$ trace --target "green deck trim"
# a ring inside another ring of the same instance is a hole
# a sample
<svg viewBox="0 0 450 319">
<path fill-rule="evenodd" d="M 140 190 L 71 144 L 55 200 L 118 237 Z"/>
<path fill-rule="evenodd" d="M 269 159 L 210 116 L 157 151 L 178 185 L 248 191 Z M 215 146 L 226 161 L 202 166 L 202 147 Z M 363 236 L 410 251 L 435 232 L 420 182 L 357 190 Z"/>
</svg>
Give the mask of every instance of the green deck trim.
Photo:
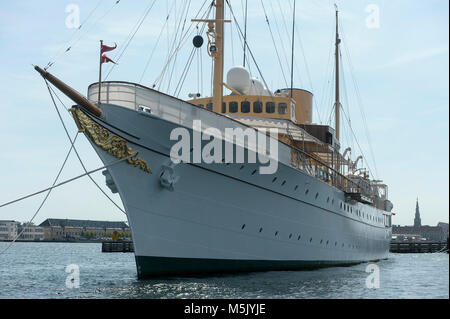
<svg viewBox="0 0 450 319">
<path fill-rule="evenodd" d="M 364 262 L 365 261 L 315 261 L 293 260 L 247 260 L 225 259 L 178 258 L 169 257 L 136 256 L 136 261 L 138 276 L 139 279 L 164 276 L 179 275 L 196 275 L 215 274 L 243 272 L 285 270 L 307 270 L 335 266 L 349 266 Z"/>
</svg>

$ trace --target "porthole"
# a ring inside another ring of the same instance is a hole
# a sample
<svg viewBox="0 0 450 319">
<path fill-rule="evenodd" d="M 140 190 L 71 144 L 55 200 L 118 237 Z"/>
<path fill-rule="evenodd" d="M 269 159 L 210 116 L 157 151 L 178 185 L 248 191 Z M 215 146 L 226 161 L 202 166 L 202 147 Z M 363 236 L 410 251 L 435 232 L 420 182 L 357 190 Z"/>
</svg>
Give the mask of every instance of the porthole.
<svg viewBox="0 0 450 319">
<path fill-rule="evenodd" d="M 259 233 L 261 233 L 263 229 L 262 226 L 259 230 Z"/>
<path fill-rule="evenodd" d="M 244 169 L 245 166 L 243 164 L 240 168 L 240 170 Z"/>
<path fill-rule="evenodd" d="M 284 186 L 286 183 L 286 181 L 283 181 L 281 185 Z"/>
<path fill-rule="evenodd" d="M 292 234 L 290 234 L 289 237 L 290 240 L 292 238 Z"/>
<path fill-rule="evenodd" d="M 327 203 L 329 203 L 330 198 L 328 196 L 327 199 Z"/>
<path fill-rule="evenodd" d="M 277 177 L 274 177 L 272 181 L 273 184 L 277 179 Z"/>
<path fill-rule="evenodd" d="M 320 193 L 316 193 L 315 198 L 316 200 L 318 198 L 319 194 Z"/>
<path fill-rule="evenodd" d="M 299 235 L 297 239 L 298 240 L 302 239 L 301 238 L 301 235 Z"/>
<path fill-rule="evenodd" d="M 340 206 L 341 210 L 342 209 L 342 205 L 343 205 L 341 201 Z"/>
<path fill-rule="evenodd" d="M 312 240 L 312 236 L 309 241 L 311 244 Z"/>
<path fill-rule="evenodd" d="M 322 238 L 320 241 L 320 244 L 324 243 L 323 242 Z"/>
<path fill-rule="evenodd" d="M 299 189 L 298 188 L 298 185 L 296 185 L 294 189 L 295 190 Z"/>
<path fill-rule="evenodd" d="M 278 231 L 276 231 L 275 234 L 276 237 L 278 235 Z"/>
<path fill-rule="evenodd" d="M 256 170 L 255 169 L 252 173 L 252 175 L 256 175 L 254 174 L 258 171 Z"/>
<path fill-rule="evenodd" d="M 309 191 L 309 189 L 306 189 L 305 194 L 306 195 L 308 195 Z"/>
<path fill-rule="evenodd" d="M 246 226 L 244 223 L 241 228 L 243 230 Z"/>
<path fill-rule="evenodd" d="M 329 240 L 327 240 L 326 243 L 327 246 L 329 244 Z"/>
</svg>

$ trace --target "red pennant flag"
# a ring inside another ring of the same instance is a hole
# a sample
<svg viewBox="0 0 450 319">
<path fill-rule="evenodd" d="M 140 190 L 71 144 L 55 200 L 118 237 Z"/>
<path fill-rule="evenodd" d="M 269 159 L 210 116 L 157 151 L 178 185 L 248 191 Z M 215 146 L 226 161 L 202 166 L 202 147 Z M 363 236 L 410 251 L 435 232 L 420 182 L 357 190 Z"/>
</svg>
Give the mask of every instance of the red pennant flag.
<svg viewBox="0 0 450 319">
<path fill-rule="evenodd" d="M 110 62 L 116 64 L 118 64 L 112 60 L 108 57 L 107 57 L 106 53 L 103 53 L 102 56 L 101 63 L 106 63 Z"/>
<path fill-rule="evenodd" d="M 103 53 L 111 51 L 117 48 L 117 44 L 115 42 L 115 46 L 113 47 L 105 45 L 102 45 L 101 48 L 101 52 L 103 55 Z"/>
</svg>

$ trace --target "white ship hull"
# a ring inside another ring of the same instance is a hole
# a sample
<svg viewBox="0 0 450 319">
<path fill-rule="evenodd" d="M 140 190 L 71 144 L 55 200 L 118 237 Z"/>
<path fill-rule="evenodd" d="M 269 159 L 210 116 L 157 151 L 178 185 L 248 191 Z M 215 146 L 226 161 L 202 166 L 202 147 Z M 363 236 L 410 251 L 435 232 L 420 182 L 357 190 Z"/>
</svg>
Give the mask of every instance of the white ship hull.
<svg viewBox="0 0 450 319">
<path fill-rule="evenodd" d="M 123 201 L 132 233 L 139 278 L 162 275 L 198 274 L 214 272 L 290 269 L 350 264 L 387 258 L 392 229 L 382 221 L 389 213 L 358 202 L 347 203 L 343 192 L 280 161 L 276 175 L 253 174 L 260 164 L 194 164 L 182 163 L 174 167 L 174 176 L 179 177 L 172 190 L 162 186 L 161 175 L 170 163 L 170 147 L 175 142 L 169 140 L 171 130 L 181 124 L 172 122 L 158 110 L 166 110 L 175 99 L 155 93 L 153 97 L 158 98 L 158 106 L 152 105 L 152 114 L 112 104 L 102 104 L 103 121 L 91 116 L 91 120 L 126 140 L 128 144 L 151 167 L 151 174 L 125 162 L 110 166 L 108 170 Z M 118 160 L 90 139 L 93 146 L 103 162 L 109 164 Z M 198 111 L 196 107 L 184 102 L 176 102 L 182 103 L 186 113 Z M 357 216 L 356 210 L 362 211 L 365 217 Z M 280 150 L 280 157 L 287 156 Z"/>
</svg>

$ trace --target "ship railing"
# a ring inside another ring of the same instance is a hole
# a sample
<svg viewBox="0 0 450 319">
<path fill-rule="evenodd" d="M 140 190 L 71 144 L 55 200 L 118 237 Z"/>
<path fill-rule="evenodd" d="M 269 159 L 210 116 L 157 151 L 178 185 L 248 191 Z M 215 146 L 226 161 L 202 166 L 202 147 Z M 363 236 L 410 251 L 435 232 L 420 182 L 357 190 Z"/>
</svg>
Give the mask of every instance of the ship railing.
<svg viewBox="0 0 450 319">
<path fill-rule="evenodd" d="M 164 119 L 186 127 L 192 127 L 194 120 L 201 120 L 203 130 L 210 128 L 216 128 L 224 134 L 226 128 L 230 126 L 230 121 L 233 121 L 233 128 L 241 128 L 245 130 L 251 127 L 221 114 L 216 113 L 192 104 L 193 108 L 186 108 L 186 101 L 174 97 L 141 85 L 134 83 L 119 81 L 108 81 L 101 84 L 100 104 L 115 104 L 135 110 L 142 111 L 156 115 Z M 361 188 L 355 183 L 325 163 L 305 151 L 277 140 L 279 145 L 277 161 L 295 168 L 309 175 L 319 179 L 345 192 L 357 190 L 361 193 Z M 98 102 L 98 91 L 99 87 L 98 83 L 92 83 L 88 89 L 88 99 L 96 103 Z M 247 145 L 245 141 L 235 141 L 239 145 Z M 272 153 L 266 156 L 271 157 Z M 270 139 L 274 138 L 269 136 Z"/>
</svg>

